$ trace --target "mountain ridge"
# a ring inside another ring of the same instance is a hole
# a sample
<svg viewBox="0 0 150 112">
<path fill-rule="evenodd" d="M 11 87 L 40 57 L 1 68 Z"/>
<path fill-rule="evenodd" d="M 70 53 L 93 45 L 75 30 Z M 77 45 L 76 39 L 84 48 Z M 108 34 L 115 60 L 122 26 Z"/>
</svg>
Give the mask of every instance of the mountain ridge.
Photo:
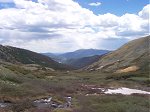
<svg viewBox="0 0 150 112">
<path fill-rule="evenodd" d="M 60 54 L 46 53 L 41 53 L 43 54 L 50 57 L 56 61 L 59 62 L 63 63 L 67 63 L 68 60 L 76 59 L 80 59 L 85 57 L 89 57 L 97 55 L 102 55 L 107 53 L 111 51 L 108 50 L 94 49 L 78 49 L 80 50 L 71 51 L 73 52 L 68 52 Z"/>
<path fill-rule="evenodd" d="M 61 57 L 63 57 L 69 59 L 74 59 L 86 57 L 97 55 L 100 55 L 110 52 L 109 50 L 93 49 L 80 49 L 75 51 L 62 54 L 58 55 Z"/>
<path fill-rule="evenodd" d="M 0 60 L 6 62 L 8 62 L 16 64 L 37 64 L 42 66 L 49 67 L 54 69 L 58 69 L 62 70 L 64 69 L 68 69 L 66 65 L 60 64 L 57 62 L 51 59 L 51 58 L 41 54 L 31 51 L 28 50 L 15 47 L 7 46 L 0 45 Z"/>
</svg>

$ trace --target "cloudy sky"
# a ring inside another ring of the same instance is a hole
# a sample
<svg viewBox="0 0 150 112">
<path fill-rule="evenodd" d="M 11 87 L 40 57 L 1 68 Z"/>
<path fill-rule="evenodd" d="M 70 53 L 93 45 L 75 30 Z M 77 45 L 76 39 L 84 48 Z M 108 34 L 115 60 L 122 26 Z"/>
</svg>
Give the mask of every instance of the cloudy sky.
<svg viewBox="0 0 150 112">
<path fill-rule="evenodd" d="M 75 50 L 80 49 L 86 49 L 90 48 L 114 50 L 130 40 L 144 36 L 149 35 L 149 9 L 150 7 L 149 0 L 0 0 L 0 44 L 5 45 L 9 45 L 13 46 L 27 49 L 38 52 L 66 52 Z"/>
</svg>

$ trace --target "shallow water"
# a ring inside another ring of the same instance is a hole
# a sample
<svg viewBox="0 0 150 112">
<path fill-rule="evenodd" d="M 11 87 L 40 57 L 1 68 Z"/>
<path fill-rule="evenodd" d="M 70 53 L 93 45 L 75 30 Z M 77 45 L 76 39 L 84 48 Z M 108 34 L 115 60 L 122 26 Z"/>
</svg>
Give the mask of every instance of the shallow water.
<svg viewBox="0 0 150 112">
<path fill-rule="evenodd" d="M 61 104 L 52 100 L 52 97 L 50 97 L 48 98 L 35 100 L 33 103 L 33 105 L 39 108 L 67 108 L 71 106 L 71 99 L 73 98 L 69 97 L 65 97 L 66 101 L 64 104 Z"/>
<path fill-rule="evenodd" d="M 0 103 L 0 107 L 3 108 L 7 106 L 2 103 Z"/>
<path fill-rule="evenodd" d="M 10 103 L 6 103 L 0 102 L 0 108 L 4 108 L 10 106 Z"/>
<path fill-rule="evenodd" d="M 33 103 L 34 106 L 41 108 L 49 108 L 52 104 L 51 103 L 52 97 L 50 97 L 48 98 L 35 100 Z"/>
</svg>

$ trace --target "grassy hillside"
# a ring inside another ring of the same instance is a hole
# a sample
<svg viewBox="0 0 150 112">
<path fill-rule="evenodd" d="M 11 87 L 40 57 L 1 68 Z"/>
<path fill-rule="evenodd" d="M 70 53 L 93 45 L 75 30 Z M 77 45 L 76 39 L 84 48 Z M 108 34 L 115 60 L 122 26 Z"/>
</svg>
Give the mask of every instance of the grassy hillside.
<svg viewBox="0 0 150 112">
<path fill-rule="evenodd" d="M 107 55 L 99 59 L 99 61 L 93 64 L 86 68 L 86 69 L 91 70 L 98 70 L 108 72 L 133 72 L 139 70 L 139 71 L 143 71 L 148 72 L 149 70 L 149 53 L 150 51 L 149 46 L 149 42 L 150 36 L 146 36 L 148 37 L 145 37 L 131 41 L 123 46 L 117 50 L 107 54 Z"/>
<path fill-rule="evenodd" d="M 0 45 L 0 60 L 5 62 L 9 62 L 17 64 L 37 64 L 42 66 L 49 67 L 55 69 L 61 69 L 59 70 L 69 69 L 69 66 L 68 69 L 66 65 L 64 65 L 60 64 L 48 57 L 34 52 L 28 50 L 12 47 L 8 46 L 4 46 Z"/>
</svg>

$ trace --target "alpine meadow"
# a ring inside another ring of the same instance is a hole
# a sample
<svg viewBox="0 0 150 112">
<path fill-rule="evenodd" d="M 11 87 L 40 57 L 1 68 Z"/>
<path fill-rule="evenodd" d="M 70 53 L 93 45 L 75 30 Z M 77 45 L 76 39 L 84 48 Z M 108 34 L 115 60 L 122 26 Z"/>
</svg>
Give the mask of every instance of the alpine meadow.
<svg viewBox="0 0 150 112">
<path fill-rule="evenodd" d="M 0 0 L 0 112 L 150 112 L 150 36 L 149 12 L 150 7 L 149 0 L 139 1 L 141 0 Z"/>
</svg>

